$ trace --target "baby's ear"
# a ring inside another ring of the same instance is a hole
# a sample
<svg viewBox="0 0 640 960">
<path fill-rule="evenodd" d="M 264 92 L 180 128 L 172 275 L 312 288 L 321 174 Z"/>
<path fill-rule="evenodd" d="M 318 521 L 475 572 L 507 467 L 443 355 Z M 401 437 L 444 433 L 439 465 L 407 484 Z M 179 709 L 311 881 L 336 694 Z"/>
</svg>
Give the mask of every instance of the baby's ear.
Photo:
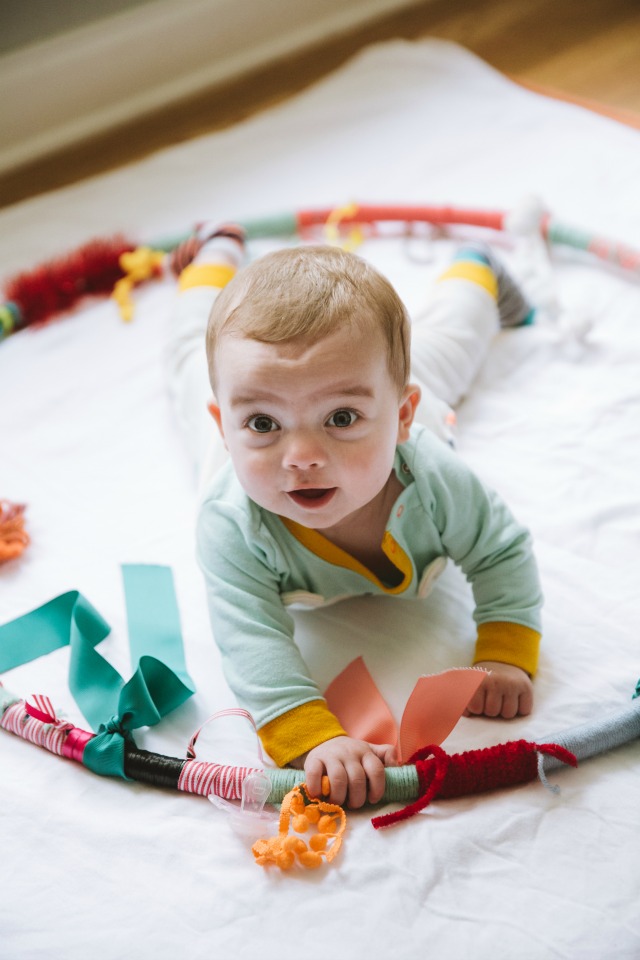
<svg viewBox="0 0 640 960">
<path fill-rule="evenodd" d="M 215 421 L 217 425 L 221 435 L 224 439 L 224 432 L 222 426 L 221 413 L 220 408 L 217 404 L 213 398 L 208 404 L 208 408 L 209 412 Z"/>
<path fill-rule="evenodd" d="M 399 412 L 398 438 L 397 443 L 405 443 L 409 438 L 409 431 L 414 419 L 416 409 L 420 401 L 421 395 L 420 387 L 415 384 L 408 384 L 404 390 L 400 401 Z"/>
</svg>

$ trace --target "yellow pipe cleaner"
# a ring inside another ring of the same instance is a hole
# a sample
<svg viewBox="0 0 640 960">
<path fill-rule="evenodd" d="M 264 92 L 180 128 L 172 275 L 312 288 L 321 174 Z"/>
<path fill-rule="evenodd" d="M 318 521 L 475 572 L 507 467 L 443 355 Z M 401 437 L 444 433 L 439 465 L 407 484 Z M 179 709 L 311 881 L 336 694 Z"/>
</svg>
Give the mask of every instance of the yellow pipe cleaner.
<svg viewBox="0 0 640 960">
<path fill-rule="evenodd" d="M 155 251 L 148 247 L 140 247 L 133 251 L 123 253 L 119 259 L 119 264 L 126 276 L 116 282 L 111 296 L 116 302 L 123 320 L 129 322 L 133 317 L 133 302 L 131 296 L 131 292 L 136 285 L 161 274 L 165 257 L 165 253 L 161 251 Z"/>
<path fill-rule="evenodd" d="M 355 217 L 359 209 L 357 204 L 353 202 L 347 205 L 336 208 L 330 213 L 325 223 L 325 234 L 328 243 L 339 246 L 347 252 L 352 252 L 364 242 L 364 234 L 362 229 L 359 225 L 355 225 L 351 230 L 347 238 L 341 243 L 340 238 L 340 224 L 343 219 L 348 218 Z"/>
</svg>

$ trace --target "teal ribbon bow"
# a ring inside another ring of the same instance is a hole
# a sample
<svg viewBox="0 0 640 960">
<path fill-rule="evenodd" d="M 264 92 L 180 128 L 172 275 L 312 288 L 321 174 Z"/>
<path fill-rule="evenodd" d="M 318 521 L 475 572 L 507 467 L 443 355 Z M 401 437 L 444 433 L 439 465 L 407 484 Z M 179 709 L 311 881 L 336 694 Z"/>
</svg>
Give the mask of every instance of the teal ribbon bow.
<svg viewBox="0 0 640 960">
<path fill-rule="evenodd" d="M 70 646 L 69 686 L 79 708 L 97 735 L 88 742 L 84 750 L 83 764 L 99 774 L 127 779 L 124 770 L 125 739 L 133 743 L 132 731 L 140 727 L 154 725 L 193 694 L 195 687 L 186 669 L 179 615 L 171 570 L 167 567 L 151 565 L 124 565 L 122 569 L 132 664 L 138 664 L 126 684 L 117 671 L 95 648 L 110 632 L 109 624 L 79 591 L 70 591 L 0 628 L 0 671 L 8 670 L 65 646 Z"/>
</svg>

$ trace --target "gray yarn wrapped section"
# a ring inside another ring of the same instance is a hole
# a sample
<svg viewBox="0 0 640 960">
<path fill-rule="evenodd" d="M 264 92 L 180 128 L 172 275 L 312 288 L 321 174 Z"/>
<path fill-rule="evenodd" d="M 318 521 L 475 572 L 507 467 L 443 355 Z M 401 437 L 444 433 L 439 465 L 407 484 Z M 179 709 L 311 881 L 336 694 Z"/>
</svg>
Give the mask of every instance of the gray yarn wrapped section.
<svg viewBox="0 0 640 960">
<path fill-rule="evenodd" d="M 419 783 L 418 776 L 415 766 L 390 767 L 386 768 L 385 773 L 386 782 L 385 791 L 381 803 L 400 802 L 406 802 L 416 799 L 419 793 Z M 287 793 L 305 779 L 303 771 L 284 768 L 282 769 L 269 769 L 265 771 L 271 780 L 271 790 L 267 802 L 271 804 L 280 804 Z"/>
<path fill-rule="evenodd" d="M 580 726 L 540 739 L 538 743 L 555 743 L 571 751 L 579 761 L 607 751 L 640 737 L 640 698 L 634 700 L 621 711 L 606 717 L 590 721 Z M 550 756 L 543 756 L 543 768 L 545 772 L 564 766 L 560 760 Z"/>
</svg>

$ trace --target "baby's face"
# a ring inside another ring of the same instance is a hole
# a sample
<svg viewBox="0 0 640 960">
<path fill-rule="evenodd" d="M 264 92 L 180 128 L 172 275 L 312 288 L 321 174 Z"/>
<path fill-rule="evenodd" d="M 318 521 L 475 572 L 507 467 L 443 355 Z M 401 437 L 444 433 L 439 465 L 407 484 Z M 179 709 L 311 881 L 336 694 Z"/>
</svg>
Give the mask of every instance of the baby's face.
<svg viewBox="0 0 640 960">
<path fill-rule="evenodd" d="M 238 478 L 248 496 L 263 508 L 314 529 L 328 529 L 357 518 L 357 511 L 365 509 L 385 487 L 391 474 L 396 444 L 407 440 L 414 405 L 409 398 L 410 387 L 401 398 L 390 376 L 381 333 L 364 336 L 351 329 L 340 330 L 311 346 L 297 342 L 270 344 L 228 335 L 221 338 L 216 357 L 218 422 Z"/>
</svg>

